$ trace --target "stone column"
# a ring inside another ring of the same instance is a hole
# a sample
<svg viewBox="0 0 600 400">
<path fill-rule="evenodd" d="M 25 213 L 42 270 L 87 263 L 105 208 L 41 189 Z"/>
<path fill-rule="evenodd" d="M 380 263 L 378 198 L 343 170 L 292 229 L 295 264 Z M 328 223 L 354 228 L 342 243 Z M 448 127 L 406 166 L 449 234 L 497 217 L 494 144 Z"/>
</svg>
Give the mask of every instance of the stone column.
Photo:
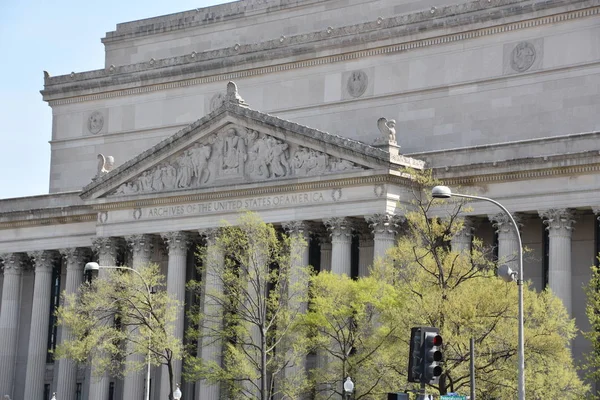
<svg viewBox="0 0 600 400">
<path fill-rule="evenodd" d="M 88 248 L 70 248 L 68 249 L 61 249 L 60 252 L 64 258 L 67 264 L 66 268 L 67 272 L 66 276 L 65 293 L 69 295 L 76 293 L 83 281 L 84 275 L 84 264 L 91 254 Z M 75 400 L 76 396 L 77 363 L 69 359 L 62 359 L 58 361 L 58 375 L 56 391 L 60 396 L 60 400 Z M 71 340 L 72 336 L 69 330 L 63 327 L 61 335 L 61 341 Z"/>
<path fill-rule="evenodd" d="M 347 276 L 351 276 L 351 253 L 352 231 L 351 223 L 347 218 L 341 217 L 332 217 L 323 221 L 330 231 L 332 240 L 331 272 L 338 274 L 346 274 Z"/>
<path fill-rule="evenodd" d="M 319 236 L 320 244 L 320 271 L 331 271 L 332 246 L 331 242 L 331 238 L 328 232 L 325 232 L 323 235 Z"/>
<path fill-rule="evenodd" d="M 1 255 L 4 262 L 4 274 L 2 296 L 0 308 L 0 395 L 8 394 L 12 399 L 15 368 L 15 358 L 16 354 L 19 320 L 21 281 L 23 269 L 27 266 L 28 258 L 26 254 L 22 253 L 12 253 Z"/>
<path fill-rule="evenodd" d="M 374 246 L 373 235 L 371 230 L 367 224 L 358 229 L 359 245 L 358 277 L 365 277 L 369 275 L 369 268 L 372 264 L 374 259 Z"/>
<path fill-rule="evenodd" d="M 549 286 L 553 293 L 561 299 L 569 314 L 572 315 L 571 256 L 571 248 L 572 226 L 574 222 L 572 212 L 567 209 L 548 209 L 539 213 L 549 233 Z"/>
<path fill-rule="evenodd" d="M 288 294 L 291 296 L 290 301 L 290 305 L 294 313 L 304 314 L 307 310 L 307 305 L 306 298 L 308 294 L 308 276 L 303 272 L 303 268 L 309 265 L 309 244 L 310 240 L 308 228 L 306 222 L 302 221 L 292 221 L 281 224 L 291 239 L 291 259 Z M 291 377 L 299 377 L 305 375 L 306 371 L 306 358 L 303 357 L 299 360 L 294 360 L 291 351 L 289 357 L 290 361 L 298 361 L 298 363 L 287 366 L 285 372 L 286 379 L 291 379 Z M 292 344 L 288 343 L 288 351 Z"/>
<path fill-rule="evenodd" d="M 519 247 L 518 238 L 509 217 L 504 213 L 499 213 L 489 217 L 491 221 L 492 221 L 498 235 L 498 265 L 506 264 L 514 271 L 518 271 L 519 268 L 518 263 L 518 249 Z M 519 222 L 517 216 L 513 215 L 513 217 L 518 224 Z"/>
<path fill-rule="evenodd" d="M 174 335 L 183 345 L 184 327 L 184 308 L 186 279 L 187 257 L 187 251 L 191 241 L 190 233 L 178 231 L 166 233 L 161 235 L 168 247 L 167 291 L 170 297 L 175 299 L 179 303 L 176 314 L 176 319 L 173 327 L 172 327 Z M 169 395 L 170 391 L 168 368 L 163 365 L 161 373 L 161 392 L 160 399 L 167 399 Z M 182 364 L 181 360 L 175 360 L 173 363 L 173 389 L 181 382 Z"/>
<path fill-rule="evenodd" d="M 198 352 L 204 361 L 215 363 L 221 366 L 222 348 L 222 344 L 220 339 L 210 336 L 210 332 L 220 332 L 222 329 L 222 309 L 220 304 L 213 296 L 219 296 L 223 291 L 223 282 L 221 278 L 224 265 L 224 256 L 221 250 L 215 246 L 218 233 L 218 228 L 212 228 L 199 231 L 200 234 L 205 237 L 207 249 L 206 259 L 204 261 L 204 270 L 202 278 L 205 290 L 202 303 L 203 313 L 206 317 L 205 324 L 202 328 L 202 336 L 198 343 Z M 200 380 L 196 386 L 196 399 L 211 400 L 220 400 L 220 385 L 210 383 L 205 380 Z"/>
<path fill-rule="evenodd" d="M 37 251 L 30 254 L 34 261 L 35 274 L 33 299 L 26 372 L 26 382 L 24 396 L 25 399 L 37 399 L 42 397 L 44 392 L 45 370 L 46 362 L 48 351 L 48 334 L 50 318 L 49 314 L 51 299 L 52 277 L 53 265 L 57 258 L 58 253 L 54 251 Z"/>
<path fill-rule="evenodd" d="M 398 217 L 392 214 L 375 214 L 366 218 L 373 233 L 374 242 L 373 261 L 380 258 L 385 258 L 388 249 L 394 247 L 395 243 L 395 239 L 398 229 Z"/>
<path fill-rule="evenodd" d="M 127 242 L 132 251 L 132 268 L 137 269 L 150 264 L 153 247 L 153 239 L 152 235 L 143 234 L 126 236 Z M 123 397 L 124 400 L 144 400 L 146 372 L 146 367 L 140 370 L 127 373 L 124 380 Z M 143 364 L 146 356 L 145 354 L 134 353 L 127 356 L 126 360 L 127 364 L 134 363 L 139 364 Z M 134 332 L 136 328 L 133 328 L 131 332 Z"/>
<path fill-rule="evenodd" d="M 102 266 L 115 266 L 117 259 L 117 252 L 123 244 L 121 239 L 112 237 L 98 237 L 93 240 L 93 246 L 98 254 L 98 263 Z M 97 376 L 92 367 L 89 394 L 89 400 L 108 400 L 110 385 L 110 377 L 107 372 L 101 376 Z M 102 268 L 99 272 L 99 279 L 107 275 L 110 271 Z M 112 320 L 106 322 L 112 325 Z"/>
<path fill-rule="evenodd" d="M 472 233 L 473 229 L 471 220 L 465 217 L 464 222 L 462 229 L 453 236 L 451 240 L 451 247 L 452 251 L 459 253 L 471 251 L 472 237 Z"/>
</svg>

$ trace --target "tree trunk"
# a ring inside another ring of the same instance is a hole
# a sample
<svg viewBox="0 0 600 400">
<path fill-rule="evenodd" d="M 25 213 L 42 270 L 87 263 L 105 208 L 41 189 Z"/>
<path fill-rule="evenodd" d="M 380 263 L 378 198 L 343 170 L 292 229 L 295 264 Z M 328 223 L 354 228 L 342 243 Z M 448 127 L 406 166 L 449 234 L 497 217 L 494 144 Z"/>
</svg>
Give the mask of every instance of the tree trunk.
<svg viewBox="0 0 600 400">
<path fill-rule="evenodd" d="M 267 354 L 266 337 L 264 327 L 261 327 L 261 381 L 260 385 L 261 387 L 261 400 L 267 400 L 269 396 L 267 394 L 267 373 L 266 369 L 267 361 Z"/>
</svg>

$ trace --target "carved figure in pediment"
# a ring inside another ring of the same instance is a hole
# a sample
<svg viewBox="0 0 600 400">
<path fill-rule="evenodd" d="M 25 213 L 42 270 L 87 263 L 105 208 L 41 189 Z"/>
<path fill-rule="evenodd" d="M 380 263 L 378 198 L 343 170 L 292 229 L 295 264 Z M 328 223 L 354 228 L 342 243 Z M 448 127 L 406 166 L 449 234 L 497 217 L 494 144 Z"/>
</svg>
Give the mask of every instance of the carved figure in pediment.
<svg viewBox="0 0 600 400">
<path fill-rule="evenodd" d="M 334 172 L 343 171 L 357 168 L 357 166 L 353 163 L 347 160 L 340 159 L 338 158 L 339 159 L 334 159 L 332 163 L 330 164 L 331 166 L 331 171 Z"/>
<path fill-rule="evenodd" d="M 302 147 L 300 147 L 296 152 L 294 156 L 294 160 L 293 164 L 297 175 L 316 175 L 324 173 L 327 171 L 329 156 L 324 153 Z"/>
<path fill-rule="evenodd" d="M 225 175 L 234 174 L 244 174 L 244 164 L 247 158 L 246 148 L 244 138 L 240 136 L 235 128 L 229 128 L 225 133 L 223 141 L 222 160 L 223 160 L 222 167 Z"/>
<path fill-rule="evenodd" d="M 137 186 L 133 183 L 135 182 L 127 182 L 119 186 L 115 192 L 115 194 L 122 194 L 124 195 L 133 194 L 137 192 Z"/>
<path fill-rule="evenodd" d="M 267 164 L 267 159 L 269 151 L 265 136 L 258 138 L 258 132 L 254 131 L 250 131 L 248 135 L 248 155 L 247 172 L 250 177 L 257 179 L 264 179 L 269 177 L 269 172 Z"/>
<path fill-rule="evenodd" d="M 161 167 L 162 173 L 162 180 L 163 184 L 166 189 L 173 189 L 177 187 L 177 170 L 172 164 L 167 164 Z"/>
<path fill-rule="evenodd" d="M 177 188 L 187 188 L 191 185 L 191 181 L 193 176 L 193 167 L 192 158 L 189 151 L 187 151 L 178 159 L 179 167 L 177 173 Z"/>
<path fill-rule="evenodd" d="M 161 168 L 158 167 L 153 169 L 151 173 L 151 185 L 153 190 L 156 191 L 162 191 L 164 188 L 164 184 L 162 178 L 162 174 L 163 172 Z"/>
<path fill-rule="evenodd" d="M 272 137 L 269 137 L 268 143 L 269 151 L 268 157 L 268 161 L 271 167 L 271 172 L 274 177 L 283 177 L 287 175 L 290 170 L 287 158 L 287 154 L 288 144 Z"/>
<path fill-rule="evenodd" d="M 138 191 L 144 192 L 148 191 L 152 191 L 152 175 L 150 171 L 144 171 L 146 172 L 142 173 L 138 180 Z"/>
<path fill-rule="evenodd" d="M 193 173 L 196 178 L 197 186 L 205 183 L 209 180 L 210 176 L 210 171 L 208 167 L 208 161 L 210 157 L 211 153 L 211 147 L 208 145 L 203 145 L 195 144 L 189 151 L 191 157 L 191 161 L 193 169 Z"/>
</svg>

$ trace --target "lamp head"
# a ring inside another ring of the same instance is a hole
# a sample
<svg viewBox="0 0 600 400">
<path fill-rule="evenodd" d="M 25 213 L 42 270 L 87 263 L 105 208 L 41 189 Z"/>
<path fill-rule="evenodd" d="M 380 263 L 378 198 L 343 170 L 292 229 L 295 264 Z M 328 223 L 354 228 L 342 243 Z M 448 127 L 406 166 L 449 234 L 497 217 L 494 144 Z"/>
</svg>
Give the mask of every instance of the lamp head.
<svg viewBox="0 0 600 400">
<path fill-rule="evenodd" d="M 180 398 L 183 396 L 178 383 L 177 386 L 174 392 L 173 393 L 173 398 L 176 400 L 182 399 Z"/>
<path fill-rule="evenodd" d="M 500 266 L 499 265 L 497 272 L 498 276 L 506 282 L 511 282 L 515 281 L 517 274 L 517 272 L 511 269 L 508 265 L 504 264 Z"/>
<path fill-rule="evenodd" d="M 87 262 L 84 268 L 84 272 L 97 271 L 101 270 L 100 269 L 100 267 L 98 263 L 94 262 Z"/>
<path fill-rule="evenodd" d="M 449 187 L 445 186 L 435 186 L 432 190 L 432 197 L 435 198 L 448 198 L 452 197 L 452 193 Z"/>
<path fill-rule="evenodd" d="M 344 389 L 344 393 L 345 392 L 349 394 L 353 392 L 354 390 L 354 384 L 350 377 L 347 377 L 346 380 L 343 385 Z"/>
</svg>

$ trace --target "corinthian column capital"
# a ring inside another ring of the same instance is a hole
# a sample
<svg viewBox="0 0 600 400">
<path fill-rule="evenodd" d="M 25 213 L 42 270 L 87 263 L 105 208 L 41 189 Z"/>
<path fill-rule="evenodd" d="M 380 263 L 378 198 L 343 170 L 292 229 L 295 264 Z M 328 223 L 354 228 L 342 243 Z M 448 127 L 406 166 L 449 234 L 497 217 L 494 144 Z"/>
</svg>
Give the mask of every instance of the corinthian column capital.
<svg viewBox="0 0 600 400">
<path fill-rule="evenodd" d="M 325 226 L 329 229 L 331 237 L 335 239 L 351 240 L 352 232 L 352 225 L 349 219 L 344 217 L 334 217 L 323 220 Z"/>
<path fill-rule="evenodd" d="M 494 228 L 496 228 L 498 234 L 509 233 L 514 232 L 514 227 L 508 215 L 504 211 L 496 214 L 488 216 L 493 225 Z M 512 216 L 516 223 L 520 229 L 520 219 L 518 215 L 512 214 Z"/>
<path fill-rule="evenodd" d="M 29 256 L 33 259 L 35 271 L 47 272 L 52 271 L 53 266 L 55 261 L 59 258 L 59 252 L 52 250 L 43 250 L 39 251 L 28 252 Z"/>
<path fill-rule="evenodd" d="M 374 235 L 380 234 L 384 234 L 393 235 L 397 234 L 399 226 L 403 221 L 403 217 L 392 214 L 383 213 L 381 214 L 376 214 L 365 217 Z"/>
<path fill-rule="evenodd" d="M 93 249 L 97 252 L 100 257 L 108 256 L 113 258 L 119 250 L 124 246 L 123 240 L 119 238 L 113 237 L 97 237 L 92 240 Z"/>
<path fill-rule="evenodd" d="M 549 209 L 547 210 L 539 211 L 539 214 L 547 228 L 550 235 L 571 236 L 574 222 L 572 210 L 566 209 Z"/>
<path fill-rule="evenodd" d="M 23 270 L 28 267 L 29 256 L 25 253 L 6 253 L 0 255 L 3 261 L 4 271 L 4 275 L 18 275 L 22 274 Z"/>
<path fill-rule="evenodd" d="M 127 243 L 131 249 L 135 253 L 148 253 L 148 254 L 152 251 L 154 247 L 153 236 L 148 234 L 137 234 L 131 235 L 125 237 Z"/>
<path fill-rule="evenodd" d="M 220 232 L 220 228 L 204 228 L 206 229 L 201 229 L 198 231 L 200 235 L 201 236 L 205 238 L 207 246 L 208 245 L 214 245 Z"/>
<path fill-rule="evenodd" d="M 167 246 L 169 251 L 169 255 L 179 254 L 180 255 L 186 254 L 189 247 L 193 241 L 190 233 L 182 231 L 175 231 L 173 232 L 162 233 L 161 236 Z"/>
<path fill-rule="evenodd" d="M 58 250 L 67 263 L 67 270 L 74 269 L 83 269 L 85 261 L 89 260 L 92 254 L 90 249 L 78 247 L 79 248 L 66 248 Z"/>
</svg>

